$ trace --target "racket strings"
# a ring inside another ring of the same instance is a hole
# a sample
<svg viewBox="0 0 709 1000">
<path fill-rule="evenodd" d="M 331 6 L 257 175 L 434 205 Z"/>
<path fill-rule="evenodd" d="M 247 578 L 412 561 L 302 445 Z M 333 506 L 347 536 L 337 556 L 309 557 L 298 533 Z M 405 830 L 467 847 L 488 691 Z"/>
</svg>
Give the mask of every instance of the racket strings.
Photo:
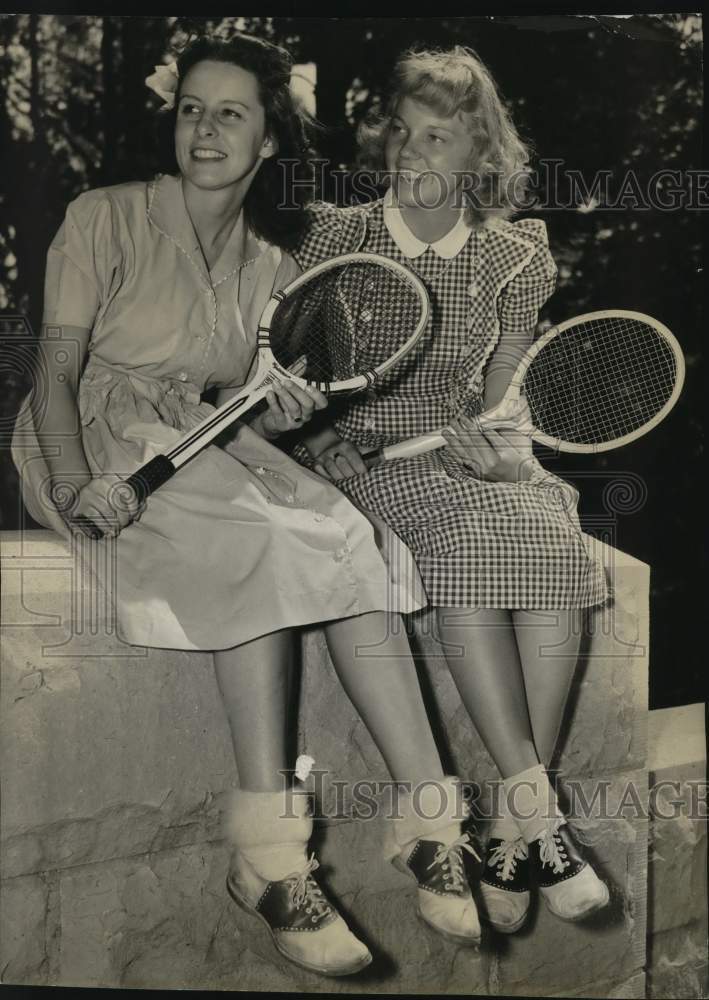
<svg viewBox="0 0 709 1000">
<path fill-rule="evenodd" d="M 648 422 L 667 400 L 655 389 L 649 389 L 642 382 L 643 373 L 614 365 L 612 357 L 607 357 L 604 366 L 596 368 L 596 379 L 591 377 L 588 349 L 574 352 L 571 368 L 571 378 L 568 351 L 562 367 L 555 372 L 556 377 L 547 381 L 543 409 L 536 405 L 538 423 L 545 432 L 572 441 L 599 443 L 623 436 Z M 662 366 L 664 358 L 655 359 Z M 568 390 L 571 385 L 572 391 L 569 398 Z"/>
<path fill-rule="evenodd" d="M 270 326 L 270 344 L 273 355 L 280 364 L 289 369 L 298 359 L 304 359 L 306 367 L 301 376 L 313 382 L 331 382 L 342 381 L 377 370 L 411 339 L 416 330 L 422 315 L 421 299 L 409 282 L 397 272 L 379 263 L 358 261 L 345 263 L 316 274 L 284 299 L 275 310 Z"/>
<path fill-rule="evenodd" d="M 625 436 L 650 422 L 671 398 L 677 379 L 677 364 L 674 352 L 664 337 L 650 325 L 638 320 L 622 317 L 610 317 L 591 320 L 568 328 L 545 344 L 531 363 L 523 380 L 523 388 L 536 428 L 546 435 L 566 441 L 586 444 L 603 443 Z"/>
</svg>

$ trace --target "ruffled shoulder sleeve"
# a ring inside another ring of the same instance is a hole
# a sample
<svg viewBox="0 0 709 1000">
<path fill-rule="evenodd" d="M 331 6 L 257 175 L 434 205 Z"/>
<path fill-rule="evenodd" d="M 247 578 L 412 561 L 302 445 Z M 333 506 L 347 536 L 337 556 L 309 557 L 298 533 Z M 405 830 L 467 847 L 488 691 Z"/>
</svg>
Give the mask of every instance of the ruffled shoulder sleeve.
<svg viewBox="0 0 709 1000">
<path fill-rule="evenodd" d="M 68 206 L 65 218 L 48 251 L 45 286 L 44 323 L 76 326 L 91 329 L 101 305 L 107 300 L 121 266 L 122 255 L 117 238 L 113 202 L 105 190 L 98 189 L 82 194 Z"/>
<path fill-rule="evenodd" d="M 308 224 L 305 233 L 293 255 L 302 269 L 306 270 L 323 261 L 339 254 L 349 252 L 351 241 L 349 231 L 351 227 L 350 223 L 355 219 L 354 210 L 340 207 L 321 201 L 316 201 L 309 205 L 307 210 Z"/>
<path fill-rule="evenodd" d="M 537 322 L 538 312 L 554 290 L 556 282 L 557 268 L 549 248 L 546 226 L 543 221 L 536 219 L 526 219 L 515 222 L 510 228 L 514 236 L 522 238 L 534 246 L 534 253 L 527 263 L 508 283 L 501 291 L 498 304 L 499 317 L 502 329 L 522 333 L 527 333 L 533 330 Z"/>
</svg>

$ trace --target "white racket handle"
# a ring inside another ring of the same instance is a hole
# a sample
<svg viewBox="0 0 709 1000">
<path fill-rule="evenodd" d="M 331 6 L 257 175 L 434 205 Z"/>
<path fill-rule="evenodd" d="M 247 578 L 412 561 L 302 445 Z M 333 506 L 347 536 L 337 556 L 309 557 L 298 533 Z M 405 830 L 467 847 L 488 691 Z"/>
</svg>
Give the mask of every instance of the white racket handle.
<svg viewBox="0 0 709 1000">
<path fill-rule="evenodd" d="M 440 430 L 431 432 L 364 454 L 365 463 L 370 467 L 384 461 L 410 457 L 443 447 L 447 443 Z M 477 419 L 483 427 L 488 426 L 502 432 L 506 430 L 527 435 L 531 437 L 534 433 L 534 428 L 530 421 L 525 419 L 507 422 L 490 417 L 483 413 Z"/>
<path fill-rule="evenodd" d="M 447 442 L 440 432 L 432 432 L 376 450 L 364 456 L 366 464 L 377 464 L 382 461 L 387 461 L 391 459 L 412 457 L 444 446 Z"/>
</svg>

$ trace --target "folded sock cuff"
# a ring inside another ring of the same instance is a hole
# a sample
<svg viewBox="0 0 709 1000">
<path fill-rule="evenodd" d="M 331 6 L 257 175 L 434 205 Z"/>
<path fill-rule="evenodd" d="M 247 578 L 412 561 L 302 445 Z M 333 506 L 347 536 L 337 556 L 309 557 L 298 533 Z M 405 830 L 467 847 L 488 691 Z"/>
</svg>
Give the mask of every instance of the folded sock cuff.
<svg viewBox="0 0 709 1000">
<path fill-rule="evenodd" d="M 297 842 L 307 842 L 312 832 L 312 820 L 310 814 L 310 797 L 307 793 L 292 789 L 276 792 L 259 792 L 237 789 L 231 793 L 225 817 L 225 832 L 228 839 L 238 847 L 259 846 Z"/>
<path fill-rule="evenodd" d="M 540 764 L 512 776 L 504 780 L 504 785 L 507 795 L 507 801 L 510 814 L 519 828 L 526 842 L 530 843 L 551 823 L 556 825 L 564 818 L 559 808 L 556 794 L 550 782 L 545 767 Z"/>
<path fill-rule="evenodd" d="M 470 814 L 463 797 L 459 780 L 451 775 L 439 780 L 420 783 L 409 793 L 400 793 L 398 797 L 399 818 L 393 819 L 386 823 L 385 846 L 385 857 L 390 860 L 399 853 L 402 847 L 418 839 L 434 839 L 450 845 L 460 834 L 462 821 Z"/>
</svg>

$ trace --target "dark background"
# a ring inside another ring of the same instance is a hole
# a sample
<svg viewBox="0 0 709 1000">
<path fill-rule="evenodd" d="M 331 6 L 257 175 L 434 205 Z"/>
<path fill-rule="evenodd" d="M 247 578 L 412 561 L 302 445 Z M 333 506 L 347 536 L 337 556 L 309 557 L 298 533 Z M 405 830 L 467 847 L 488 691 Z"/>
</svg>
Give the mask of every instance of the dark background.
<svg viewBox="0 0 709 1000">
<path fill-rule="evenodd" d="M 317 65 L 317 117 L 327 126 L 318 144 L 333 168 L 350 168 L 354 157 L 354 126 L 385 91 L 395 57 L 408 45 L 445 46 L 458 43 L 475 47 L 495 76 L 523 137 L 532 141 L 539 157 L 564 160 L 563 169 L 579 170 L 590 188 L 596 170 L 612 171 L 612 193 L 631 169 L 644 192 L 659 169 L 686 171 L 700 169 L 702 96 L 700 17 L 688 14 L 637 15 L 630 18 L 564 15 L 455 18 L 179 18 L 19 14 L 0 17 L 0 313 L 24 313 L 35 331 L 41 321 L 44 257 L 69 201 L 88 188 L 152 176 L 161 163 L 161 137 L 153 98 L 143 79 L 196 32 L 228 33 L 239 27 L 288 46 L 297 61 Z M 701 415 L 702 257 L 699 210 L 687 207 L 666 211 L 626 203 L 622 211 L 599 204 L 584 212 L 577 199 L 571 207 L 542 210 L 560 272 L 558 288 L 541 319 L 556 322 L 596 308 L 626 308 L 652 314 L 674 331 L 686 354 L 687 378 L 682 398 L 668 419 L 640 441 L 600 456 L 541 456 L 546 464 L 579 486 L 584 527 L 651 566 L 651 706 L 662 707 L 704 700 L 704 538 L 701 489 L 702 441 Z M 0 435 L 4 443 L 29 380 L 23 339 L 7 332 L 0 339 Z M 0 468 L 2 527 L 29 523 L 20 506 L 15 469 L 4 451 Z M 549 193 L 567 203 L 570 190 L 563 183 Z"/>
</svg>

